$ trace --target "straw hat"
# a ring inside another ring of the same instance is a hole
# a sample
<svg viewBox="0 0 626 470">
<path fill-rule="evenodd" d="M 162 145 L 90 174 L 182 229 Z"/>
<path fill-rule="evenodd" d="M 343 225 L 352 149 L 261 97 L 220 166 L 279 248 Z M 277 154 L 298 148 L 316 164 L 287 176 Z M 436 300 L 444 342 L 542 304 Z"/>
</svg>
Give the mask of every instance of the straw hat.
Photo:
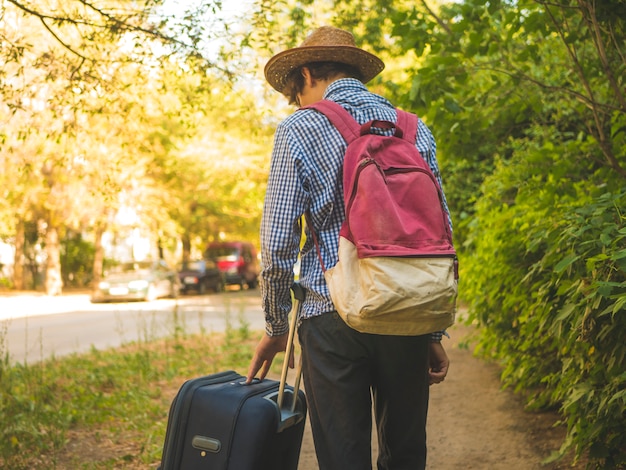
<svg viewBox="0 0 626 470">
<path fill-rule="evenodd" d="M 311 62 L 338 62 L 357 67 L 360 71 L 363 83 L 367 83 L 383 70 L 384 64 L 378 57 L 356 46 L 353 35 L 349 32 L 334 27 L 324 26 L 315 30 L 304 40 L 300 46 L 280 52 L 270 59 L 265 67 L 265 78 L 273 88 L 282 93 L 287 78 L 294 69 Z"/>
</svg>

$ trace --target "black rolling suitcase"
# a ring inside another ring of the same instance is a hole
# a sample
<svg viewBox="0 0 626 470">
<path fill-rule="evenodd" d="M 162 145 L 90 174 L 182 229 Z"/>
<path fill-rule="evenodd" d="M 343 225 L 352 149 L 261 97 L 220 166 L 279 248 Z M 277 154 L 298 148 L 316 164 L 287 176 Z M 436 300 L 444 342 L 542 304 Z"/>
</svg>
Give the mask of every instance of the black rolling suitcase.
<svg viewBox="0 0 626 470">
<path fill-rule="evenodd" d="M 294 387 L 286 385 L 288 359 L 293 346 L 299 306 L 304 297 L 304 291 L 297 283 L 293 288 L 295 300 L 291 315 L 289 339 L 280 381 L 264 379 L 245 386 L 245 377 L 233 371 L 228 371 L 189 380 L 183 384 L 173 401 L 170 409 L 160 470 L 296 470 L 298 464 L 307 411 L 304 392 L 300 390 L 301 362 L 298 368 Z"/>
</svg>

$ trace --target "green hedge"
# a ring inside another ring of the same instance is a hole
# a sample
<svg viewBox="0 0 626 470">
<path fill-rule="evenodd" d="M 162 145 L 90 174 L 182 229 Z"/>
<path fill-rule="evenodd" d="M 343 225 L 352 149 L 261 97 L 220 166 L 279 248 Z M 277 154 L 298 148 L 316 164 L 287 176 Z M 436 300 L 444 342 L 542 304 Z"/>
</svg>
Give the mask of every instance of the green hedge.
<svg viewBox="0 0 626 470">
<path fill-rule="evenodd" d="M 568 434 L 558 457 L 573 449 L 577 458 L 586 454 L 597 468 L 620 468 L 626 464 L 626 377 L 624 332 L 626 325 L 626 192 L 608 189 L 599 175 L 591 175 L 588 180 L 571 181 L 565 171 L 561 180 L 555 177 L 555 168 L 563 167 L 565 151 L 544 144 L 543 148 L 524 149 L 524 167 L 514 161 L 501 164 L 497 176 L 487 181 L 484 187 L 485 199 L 479 203 L 478 214 L 468 245 L 471 253 L 463 262 L 463 297 L 470 303 L 471 320 L 481 325 L 482 334 L 478 351 L 503 363 L 503 383 L 527 394 L 529 405 L 539 408 L 559 407 L 568 426 Z M 550 167 L 550 171 L 541 171 L 540 167 Z"/>
</svg>

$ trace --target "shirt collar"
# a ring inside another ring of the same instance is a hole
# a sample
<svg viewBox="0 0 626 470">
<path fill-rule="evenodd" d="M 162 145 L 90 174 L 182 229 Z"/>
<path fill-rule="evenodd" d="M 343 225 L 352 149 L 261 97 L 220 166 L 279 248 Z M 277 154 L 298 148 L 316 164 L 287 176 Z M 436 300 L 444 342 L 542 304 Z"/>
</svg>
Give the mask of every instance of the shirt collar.
<svg viewBox="0 0 626 470">
<path fill-rule="evenodd" d="M 367 91 L 367 89 L 363 83 L 359 80 L 354 78 L 342 78 L 333 82 L 327 87 L 323 97 L 323 99 L 331 99 L 332 101 L 332 96 L 346 91 Z"/>
</svg>

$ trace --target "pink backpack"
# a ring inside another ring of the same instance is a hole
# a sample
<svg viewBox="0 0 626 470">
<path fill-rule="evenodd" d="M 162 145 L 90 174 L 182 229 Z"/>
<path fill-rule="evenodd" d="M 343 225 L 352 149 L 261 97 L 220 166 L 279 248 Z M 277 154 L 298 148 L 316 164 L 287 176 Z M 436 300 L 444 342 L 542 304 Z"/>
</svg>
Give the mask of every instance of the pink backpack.
<svg viewBox="0 0 626 470">
<path fill-rule="evenodd" d="M 347 324 L 360 331 L 368 333 L 399 335 L 419 335 L 442 330 L 454 323 L 458 279 L 457 260 L 446 212 L 443 207 L 443 195 L 435 177 L 415 146 L 418 120 L 416 115 L 397 110 L 398 122 L 372 121 L 360 126 L 342 106 L 324 99 L 308 107 L 324 114 L 341 134 L 348 144 L 343 163 L 344 200 L 346 217 L 340 231 L 338 264 L 328 269 L 322 266 L 334 305 Z M 374 128 L 395 130 L 393 135 L 387 136 L 371 133 Z M 321 260 L 317 238 L 311 230 Z"/>
</svg>

